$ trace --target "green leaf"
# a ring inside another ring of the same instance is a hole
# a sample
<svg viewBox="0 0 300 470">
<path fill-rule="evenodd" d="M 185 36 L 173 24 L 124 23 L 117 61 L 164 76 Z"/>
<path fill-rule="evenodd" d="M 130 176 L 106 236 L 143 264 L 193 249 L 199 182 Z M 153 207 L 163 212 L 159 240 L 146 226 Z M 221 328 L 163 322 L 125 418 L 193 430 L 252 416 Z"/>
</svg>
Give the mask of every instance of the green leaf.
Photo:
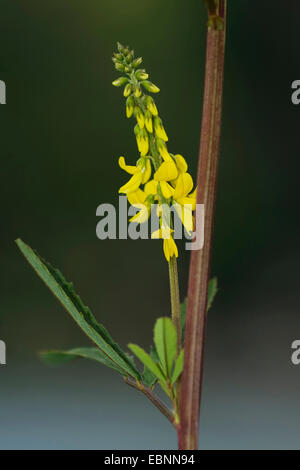
<svg viewBox="0 0 300 470">
<path fill-rule="evenodd" d="M 64 351 L 55 350 L 47 351 L 41 351 L 40 355 L 44 362 L 51 365 L 59 365 L 70 361 L 75 359 L 82 358 L 94 360 L 102 364 L 115 370 L 121 374 L 124 372 L 118 367 L 106 356 L 97 348 L 90 348 L 82 347 L 80 348 L 74 348 L 70 350 Z"/>
<path fill-rule="evenodd" d="M 85 306 L 78 295 L 74 292 L 73 284 L 66 281 L 60 271 L 52 267 L 49 263 L 45 261 L 34 251 L 19 238 L 16 242 L 19 248 L 29 263 L 47 286 L 57 298 L 79 326 L 85 333 L 98 347 L 101 351 L 115 366 L 121 370 L 123 375 L 127 375 L 140 380 L 140 375 L 132 360 L 128 356 L 112 338 L 103 325 L 98 323 L 88 307 Z"/>
<path fill-rule="evenodd" d="M 142 376 L 142 380 L 143 384 L 149 387 L 153 387 L 157 380 L 157 377 L 145 366 Z M 152 346 L 150 350 L 150 356 L 156 364 L 159 363 L 159 359 L 157 355 L 157 353 L 154 347 Z"/>
<path fill-rule="evenodd" d="M 167 382 L 162 372 L 159 367 L 150 356 L 147 352 L 137 345 L 133 344 L 129 344 L 128 347 L 149 370 L 163 383 Z"/>
<path fill-rule="evenodd" d="M 174 369 L 171 380 L 171 384 L 173 385 L 177 380 L 181 374 L 183 369 L 184 357 L 184 352 L 183 348 L 180 352 L 180 353 L 176 360 L 175 364 Z"/>
<path fill-rule="evenodd" d="M 217 293 L 218 289 L 217 282 L 217 278 L 215 277 L 209 281 L 208 290 L 207 307 L 207 311 L 210 309 L 214 299 Z"/>
<path fill-rule="evenodd" d="M 169 377 L 171 376 L 171 372 L 176 355 L 177 345 L 177 336 L 176 329 L 174 325 L 169 317 L 158 318 L 154 327 L 154 341 L 157 353 L 159 357 L 162 368 L 166 376 Z"/>
</svg>

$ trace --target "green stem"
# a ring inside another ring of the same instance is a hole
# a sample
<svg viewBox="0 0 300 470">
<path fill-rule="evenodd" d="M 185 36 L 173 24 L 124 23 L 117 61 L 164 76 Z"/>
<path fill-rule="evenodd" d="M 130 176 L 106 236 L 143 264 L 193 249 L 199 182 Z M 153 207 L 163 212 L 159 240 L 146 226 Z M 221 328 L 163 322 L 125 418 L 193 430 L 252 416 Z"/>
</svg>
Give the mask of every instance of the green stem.
<svg viewBox="0 0 300 470">
<path fill-rule="evenodd" d="M 173 256 L 168 263 L 169 267 L 170 292 L 171 300 L 171 306 L 172 320 L 177 332 L 177 354 L 179 354 L 181 347 L 181 331 L 180 310 L 180 306 L 179 285 L 178 278 L 177 261 L 175 256 Z"/>
</svg>

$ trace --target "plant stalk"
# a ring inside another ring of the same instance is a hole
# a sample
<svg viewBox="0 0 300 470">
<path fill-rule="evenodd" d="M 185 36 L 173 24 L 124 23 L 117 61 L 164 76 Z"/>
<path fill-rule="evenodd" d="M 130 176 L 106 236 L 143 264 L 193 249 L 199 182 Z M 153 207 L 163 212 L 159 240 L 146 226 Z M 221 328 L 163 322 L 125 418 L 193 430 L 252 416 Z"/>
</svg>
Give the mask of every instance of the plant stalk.
<svg viewBox="0 0 300 470">
<path fill-rule="evenodd" d="M 177 332 L 177 356 L 180 352 L 181 348 L 181 333 L 180 310 L 180 306 L 179 285 L 178 278 L 177 261 L 175 256 L 172 256 L 168 264 L 169 266 L 170 293 L 171 301 L 171 306 L 172 320 Z"/>
<path fill-rule="evenodd" d="M 226 0 L 218 0 L 215 4 L 215 11 L 208 10 L 209 16 L 207 35 L 204 99 L 197 181 L 198 192 L 197 197 L 197 204 L 204 204 L 204 245 L 202 250 L 192 251 L 190 265 L 184 351 L 185 349 L 184 367 L 181 384 L 180 421 L 178 432 L 178 441 L 179 449 L 186 450 L 194 450 L 198 448 L 198 437 L 201 391 L 203 367 L 203 355 L 205 334 L 206 312 L 212 238 L 217 174 L 221 125 L 221 116 L 226 24 Z M 209 7 L 213 4 L 210 0 Z"/>
<path fill-rule="evenodd" d="M 151 388 L 145 386 L 141 383 L 138 383 L 134 380 L 130 378 L 126 377 L 125 376 L 124 380 L 126 384 L 135 389 L 143 393 L 158 409 L 169 421 L 175 428 L 176 426 L 175 420 L 175 416 L 172 412 L 157 396 L 152 390 Z"/>
</svg>

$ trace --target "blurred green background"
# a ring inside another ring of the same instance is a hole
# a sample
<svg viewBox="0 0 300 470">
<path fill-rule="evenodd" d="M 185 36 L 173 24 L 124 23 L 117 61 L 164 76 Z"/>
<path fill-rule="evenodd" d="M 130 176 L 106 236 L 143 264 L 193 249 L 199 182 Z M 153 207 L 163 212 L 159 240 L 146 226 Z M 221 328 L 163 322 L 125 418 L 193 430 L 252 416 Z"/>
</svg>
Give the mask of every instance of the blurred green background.
<svg viewBox="0 0 300 470">
<path fill-rule="evenodd" d="M 149 347 L 155 317 L 169 314 L 168 272 L 160 241 L 101 241 L 96 238 L 96 207 L 103 202 L 117 204 L 119 188 L 127 179 L 116 163 L 120 154 L 135 163 L 137 153 L 132 121 L 126 120 L 124 99 L 120 90 L 110 85 L 117 75 L 110 60 L 117 40 L 130 45 L 144 60 L 144 66 L 161 89 L 156 101 L 169 136 L 170 151 L 183 154 L 189 162 L 191 171 L 195 175 L 198 155 L 203 89 L 206 13 L 201 0 L 128 1 L 114 0 L 42 0 L 0 0 L 0 78 L 7 84 L 7 105 L 0 107 L 1 137 L 1 283 L 0 339 L 7 343 L 7 366 L 0 366 L 0 448 L 176 448 L 176 438 L 168 423 L 140 396 L 125 386 L 119 378 L 97 365 L 81 362 L 56 369 L 48 368 L 39 362 L 37 350 L 51 348 L 65 348 L 90 344 L 25 262 L 14 243 L 14 239 L 21 237 L 73 281 L 83 300 L 123 346 L 132 341 Z M 219 292 L 208 322 L 201 429 L 201 447 L 209 448 L 298 448 L 300 367 L 292 366 L 290 359 L 292 341 L 300 336 L 299 296 L 299 109 L 291 103 L 291 82 L 299 77 L 299 2 L 229 1 L 222 137 L 212 272 L 219 279 Z M 189 255 L 181 246 L 179 263 L 182 300 L 186 295 Z"/>
</svg>

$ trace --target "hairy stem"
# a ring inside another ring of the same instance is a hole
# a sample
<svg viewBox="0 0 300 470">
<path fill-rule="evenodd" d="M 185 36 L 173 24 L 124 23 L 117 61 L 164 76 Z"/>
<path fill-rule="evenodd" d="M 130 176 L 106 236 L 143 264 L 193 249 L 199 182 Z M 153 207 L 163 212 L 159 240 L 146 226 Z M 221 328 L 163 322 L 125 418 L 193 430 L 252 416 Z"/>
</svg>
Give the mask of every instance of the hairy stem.
<svg viewBox="0 0 300 470">
<path fill-rule="evenodd" d="M 170 292 L 171 300 L 171 306 L 172 320 L 176 329 L 177 333 L 177 354 L 179 354 L 181 347 L 181 334 L 180 311 L 180 306 L 179 287 L 178 278 L 177 261 L 175 256 L 173 256 L 168 263 L 169 267 Z"/>
<path fill-rule="evenodd" d="M 198 448 L 198 438 L 199 418 L 203 364 L 203 354 L 205 331 L 206 310 L 212 236 L 218 162 L 221 118 L 225 40 L 226 0 L 217 0 L 215 11 L 211 11 L 212 2 L 207 2 L 209 7 L 209 19 L 213 15 L 215 21 L 208 21 L 204 97 L 200 148 L 197 181 L 198 190 L 197 199 L 197 204 L 204 204 L 205 215 L 204 224 L 204 245 L 202 250 L 192 251 L 190 265 L 186 322 L 185 337 L 185 350 L 184 367 L 181 385 L 181 398 L 179 436 L 179 449 L 194 450 Z"/>
<path fill-rule="evenodd" d="M 130 378 L 125 377 L 124 380 L 126 384 L 130 386 L 143 393 L 158 409 L 170 422 L 176 428 L 175 417 L 171 410 L 162 402 L 152 390 L 151 388 L 145 386 L 141 383 L 134 380 Z"/>
</svg>

